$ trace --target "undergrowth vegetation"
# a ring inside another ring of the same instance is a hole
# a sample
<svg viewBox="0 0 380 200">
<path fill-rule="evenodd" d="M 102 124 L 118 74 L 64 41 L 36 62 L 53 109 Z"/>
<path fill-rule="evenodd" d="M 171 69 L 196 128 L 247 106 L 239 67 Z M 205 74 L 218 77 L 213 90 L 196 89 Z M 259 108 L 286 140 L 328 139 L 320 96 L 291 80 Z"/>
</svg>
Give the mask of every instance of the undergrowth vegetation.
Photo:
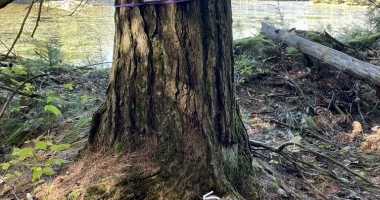
<svg viewBox="0 0 380 200">
<path fill-rule="evenodd" d="M 104 94 L 108 76 L 108 69 L 86 66 L 78 67 L 65 64 L 65 59 L 60 49 L 59 38 L 54 37 L 43 44 L 36 44 L 35 52 L 38 59 L 21 58 L 15 55 L 5 59 L 3 55 L 0 56 L 3 67 L 0 68 L 0 143 L 1 148 L 0 165 L 0 177 L 7 182 L 20 176 L 31 176 L 30 181 L 35 185 L 43 182 L 42 175 L 53 175 L 60 165 L 69 162 L 66 158 L 55 157 L 55 152 L 68 149 L 78 151 L 84 147 L 88 128 L 93 112 L 104 99 Z"/>
<path fill-rule="evenodd" d="M 356 81 L 334 69 L 328 68 L 318 61 L 309 59 L 296 47 L 268 40 L 262 34 L 256 37 L 234 41 L 235 71 L 235 80 L 242 116 L 251 138 L 274 146 L 288 143 L 294 143 L 286 147 L 284 157 L 277 152 L 269 152 L 263 149 L 254 150 L 253 155 L 268 161 L 273 168 L 263 165 L 268 172 L 275 174 L 274 167 L 288 172 L 291 176 L 293 172 L 299 172 L 304 182 L 315 184 L 317 189 L 335 195 L 335 188 L 347 188 L 351 190 L 359 184 L 355 178 L 349 177 L 347 172 L 334 168 L 326 160 L 295 144 L 304 144 L 332 157 L 336 160 L 353 166 L 362 164 L 363 160 L 373 167 L 355 169 L 358 173 L 376 178 L 380 177 L 376 164 L 380 147 L 380 137 L 378 101 L 373 90 L 367 85 L 356 86 Z M 34 49 L 35 59 L 25 58 L 14 55 L 5 59 L 1 54 L 0 86 L 0 183 L 6 182 L 9 187 L 4 193 L 15 190 L 27 191 L 39 184 L 48 183 L 52 176 L 60 171 L 62 165 L 69 162 L 85 145 L 93 111 L 104 101 L 108 76 L 108 69 L 94 68 L 90 66 L 79 67 L 66 64 L 59 37 L 53 36 L 45 42 L 37 42 Z M 376 25 L 373 31 L 354 28 L 343 30 L 340 36 L 344 41 L 355 47 L 362 58 L 380 52 L 372 50 L 379 44 L 380 37 L 377 33 L 379 21 L 376 4 L 373 4 L 373 9 L 369 15 L 372 25 Z M 305 38 L 332 47 L 334 42 L 323 37 L 323 32 L 309 31 L 304 34 Z M 290 28 L 278 6 L 276 13 L 279 17 L 279 22 L 268 18 L 264 19 L 267 23 L 275 24 L 282 28 Z M 294 184 L 295 180 L 283 180 L 282 187 Z M 309 185 L 298 190 L 311 192 L 314 188 Z M 75 199 L 80 195 L 72 191 L 67 197 Z M 21 178 L 28 181 L 31 187 L 25 189 Z M 120 143 L 114 146 L 116 152 L 120 151 Z M 287 154 L 291 159 L 285 159 Z M 63 151 L 68 152 L 57 155 Z"/>
<path fill-rule="evenodd" d="M 379 126 L 378 89 L 360 81 L 337 69 L 303 53 L 298 47 L 292 46 L 279 42 L 273 47 L 275 41 L 269 40 L 265 42 L 259 40 L 267 40 L 264 36 L 259 36 L 254 39 L 250 38 L 235 41 L 234 46 L 237 83 L 237 91 L 241 107 L 241 113 L 249 134 L 253 148 L 253 155 L 271 166 L 264 167 L 277 177 L 292 176 L 283 180 L 277 180 L 279 184 L 297 194 L 295 199 L 324 199 L 344 197 L 354 194 L 369 200 L 378 194 L 380 172 L 375 164 L 379 162 L 380 138 Z M 341 51 L 358 59 L 371 60 L 371 63 L 378 64 L 379 48 L 362 45 Z M 338 49 L 340 45 L 328 35 L 315 31 L 298 31 L 290 33 L 321 44 L 328 47 Z M 308 190 L 315 194 L 313 198 L 304 196 L 302 189 L 297 189 L 299 181 L 306 183 Z M 340 193 L 346 190 L 356 190 L 347 194 Z M 269 48 L 272 54 L 262 54 Z M 359 187 L 361 191 L 354 189 Z"/>
<path fill-rule="evenodd" d="M 59 166 L 65 163 L 67 163 L 70 161 L 63 159 L 59 158 L 55 158 L 54 152 L 65 150 L 70 148 L 70 144 L 53 144 L 51 138 L 47 137 L 43 137 L 44 140 L 39 140 L 25 141 L 25 144 L 33 143 L 31 147 L 17 148 L 13 148 L 11 155 L 11 159 L 7 162 L 1 163 L 0 165 L 5 172 L 4 179 L 9 179 L 14 177 L 18 177 L 22 175 L 20 168 L 26 168 L 32 171 L 32 176 L 31 181 L 36 184 L 40 183 L 45 181 L 40 177 L 43 175 L 52 175 L 56 173 L 52 166 L 55 165 Z M 53 155 L 48 158 L 43 158 L 47 154 Z M 41 151 L 45 151 L 44 153 L 40 153 Z"/>
</svg>

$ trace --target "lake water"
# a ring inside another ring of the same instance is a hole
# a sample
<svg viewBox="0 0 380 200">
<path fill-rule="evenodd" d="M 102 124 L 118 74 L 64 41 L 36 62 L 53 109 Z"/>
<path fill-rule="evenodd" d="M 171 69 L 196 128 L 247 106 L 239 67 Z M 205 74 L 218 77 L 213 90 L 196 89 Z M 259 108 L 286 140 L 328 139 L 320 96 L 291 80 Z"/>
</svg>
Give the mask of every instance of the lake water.
<svg viewBox="0 0 380 200">
<path fill-rule="evenodd" d="M 35 5 L 26 24 L 22 35 L 14 50 L 16 54 L 27 57 L 38 57 L 36 53 L 43 53 L 47 42 L 53 41 L 59 43 L 65 62 L 80 65 L 86 65 L 112 61 L 114 25 L 114 6 L 89 6 L 81 7 L 80 11 L 71 16 L 71 12 L 67 10 L 57 8 L 57 4 L 47 4 L 43 7 L 42 18 L 34 38 L 30 37 L 34 27 L 37 16 L 38 5 Z M 234 39 L 252 36 L 258 34 L 260 29 L 260 22 L 264 20 L 274 23 L 278 27 L 290 28 L 294 27 L 300 30 L 327 30 L 331 35 L 338 36 L 348 32 L 347 28 L 363 27 L 368 28 L 369 24 L 365 22 L 366 7 L 362 6 L 350 6 L 343 4 L 338 5 L 318 4 L 303 1 L 299 2 L 294 1 L 290 2 L 284 1 L 278 2 L 272 1 L 232 0 L 233 21 L 234 19 L 233 29 Z M 5 53 L 12 43 L 17 34 L 26 11 L 27 4 L 11 4 L 5 8 L 0 9 L 0 20 L 2 24 L 0 31 L 0 53 Z M 99 66 L 110 66 L 108 64 Z"/>
<path fill-rule="evenodd" d="M 264 20 L 274 23 L 278 28 L 295 28 L 298 30 L 314 30 L 321 31 L 326 30 L 332 35 L 337 36 L 341 36 L 347 29 L 360 27 L 365 28 L 369 28 L 369 24 L 365 22 L 366 20 L 366 6 L 351 6 L 344 4 L 335 5 L 331 4 L 316 4 L 306 1 L 278 1 L 258 1 L 238 0 L 232 2 L 232 10 L 234 23 L 233 26 L 234 38 L 240 38 L 258 34 L 260 30 L 261 26 L 260 22 Z"/>
<path fill-rule="evenodd" d="M 35 5 L 32 10 L 30 16 L 25 25 L 23 33 L 13 51 L 18 55 L 29 57 L 38 58 L 37 53 L 44 55 L 46 50 L 46 44 L 53 42 L 57 43 L 64 57 L 64 62 L 82 66 L 112 61 L 114 27 L 114 6 L 88 6 L 78 9 L 80 10 L 71 16 L 69 15 L 73 12 L 62 9 L 58 9 L 56 4 L 42 7 L 41 19 L 34 38 L 31 38 L 31 34 L 34 28 L 37 17 L 38 9 L 38 5 Z M 0 9 L 0 19 L 2 27 L 6 27 L 0 29 L 0 53 L 5 53 L 10 46 L 17 35 L 26 12 L 27 4 L 11 4 L 5 8 Z M 109 66 L 110 64 L 104 65 Z"/>
</svg>

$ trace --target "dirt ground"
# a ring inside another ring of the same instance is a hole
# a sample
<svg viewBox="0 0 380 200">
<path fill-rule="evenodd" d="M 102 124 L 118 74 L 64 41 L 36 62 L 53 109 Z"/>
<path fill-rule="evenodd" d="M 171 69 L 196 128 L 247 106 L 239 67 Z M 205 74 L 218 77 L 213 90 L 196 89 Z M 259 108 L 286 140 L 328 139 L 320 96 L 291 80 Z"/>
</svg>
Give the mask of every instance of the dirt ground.
<svg viewBox="0 0 380 200">
<path fill-rule="evenodd" d="M 253 53 L 245 50 L 259 50 L 244 42 L 236 47 L 234 52 L 242 52 L 236 55 L 236 60 L 246 59 L 239 68 L 246 68 L 245 63 L 254 60 L 259 62 L 254 63 L 254 68 L 237 87 L 237 95 L 240 103 L 242 115 L 251 140 L 259 141 L 271 147 L 277 147 L 289 141 L 299 143 L 316 152 L 316 154 L 300 146 L 290 145 L 281 152 L 288 158 L 258 146 L 253 146 L 252 154 L 268 173 L 275 177 L 280 187 L 287 192 L 282 198 L 299 199 L 380 199 L 380 178 L 379 157 L 380 135 L 379 127 L 380 123 L 378 100 L 375 89 L 355 79 L 332 67 L 309 58 L 302 54 L 281 43 L 275 44 L 275 54 L 258 57 Z M 343 166 L 367 178 L 365 180 L 343 168 Z M 347 53 L 353 56 L 357 55 L 352 49 L 346 49 Z M 378 62 L 377 56 L 368 59 L 373 63 Z M 256 45 L 260 48 L 268 48 L 263 45 Z M 357 56 L 358 60 L 364 58 Z M 329 156 L 327 158 L 319 154 Z"/>
<path fill-rule="evenodd" d="M 245 123 L 250 139 L 264 145 L 252 142 L 252 155 L 265 171 L 273 177 L 278 186 L 276 191 L 262 194 L 260 199 L 380 199 L 380 153 L 380 113 L 376 89 L 333 68 L 308 57 L 288 46 L 259 37 L 259 39 L 241 41 L 234 46 L 236 67 L 236 90 L 242 118 Z M 113 154 L 80 156 L 81 150 L 85 148 L 87 139 L 85 132 L 76 142 L 76 147 L 57 156 L 71 160 L 70 164 L 65 165 L 57 170 L 57 174 L 47 178 L 44 183 L 37 185 L 19 185 L 30 177 L 21 177 L 13 182 L 1 183 L 0 199 L 17 199 L 14 197 L 25 197 L 29 192 L 37 199 L 107 199 L 106 194 L 117 192 L 112 188 L 118 184 L 118 175 L 125 173 L 125 169 L 131 166 L 136 155 L 122 156 Z M 272 150 L 284 144 L 288 146 L 277 152 Z M 376 63 L 378 58 L 375 56 L 370 58 L 372 63 Z M 356 56 L 351 49 L 347 49 L 349 55 Z M 6 185 L 16 185 L 15 190 Z M 65 132 L 56 132 L 58 137 Z"/>
</svg>

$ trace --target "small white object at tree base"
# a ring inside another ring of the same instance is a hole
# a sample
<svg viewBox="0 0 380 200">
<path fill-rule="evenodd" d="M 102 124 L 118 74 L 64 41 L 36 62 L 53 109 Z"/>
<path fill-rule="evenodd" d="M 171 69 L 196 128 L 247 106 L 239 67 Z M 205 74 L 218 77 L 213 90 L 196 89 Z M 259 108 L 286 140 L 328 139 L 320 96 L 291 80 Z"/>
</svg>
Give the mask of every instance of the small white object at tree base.
<svg viewBox="0 0 380 200">
<path fill-rule="evenodd" d="M 210 192 L 204 195 L 203 196 L 203 200 L 220 200 L 220 198 L 214 195 L 210 195 L 214 192 L 212 191 L 210 191 Z"/>
</svg>

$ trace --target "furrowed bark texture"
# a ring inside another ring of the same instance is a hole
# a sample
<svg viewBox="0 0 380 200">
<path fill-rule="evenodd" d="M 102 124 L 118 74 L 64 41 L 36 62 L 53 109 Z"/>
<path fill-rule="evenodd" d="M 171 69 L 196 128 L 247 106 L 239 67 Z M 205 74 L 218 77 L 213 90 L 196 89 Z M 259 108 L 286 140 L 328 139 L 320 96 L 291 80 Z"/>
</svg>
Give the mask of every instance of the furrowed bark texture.
<svg viewBox="0 0 380 200">
<path fill-rule="evenodd" d="M 163 181 L 159 190 L 163 197 L 190 199 L 198 197 L 213 189 L 217 194 L 240 196 L 236 193 L 242 190 L 242 180 L 253 174 L 247 134 L 239 117 L 235 101 L 233 81 L 232 32 L 231 4 L 229 0 L 194 0 L 190 2 L 166 6 L 146 6 L 117 9 L 115 14 L 116 26 L 114 61 L 111 72 L 106 101 L 102 110 L 95 114 L 89 138 L 90 148 L 97 150 L 120 147 L 126 152 L 132 152 L 147 145 L 157 146 L 157 151 L 153 159 L 161 170 L 159 176 Z M 116 1 L 116 5 L 130 2 Z M 151 194 L 147 194 L 146 198 L 152 198 Z"/>
</svg>

